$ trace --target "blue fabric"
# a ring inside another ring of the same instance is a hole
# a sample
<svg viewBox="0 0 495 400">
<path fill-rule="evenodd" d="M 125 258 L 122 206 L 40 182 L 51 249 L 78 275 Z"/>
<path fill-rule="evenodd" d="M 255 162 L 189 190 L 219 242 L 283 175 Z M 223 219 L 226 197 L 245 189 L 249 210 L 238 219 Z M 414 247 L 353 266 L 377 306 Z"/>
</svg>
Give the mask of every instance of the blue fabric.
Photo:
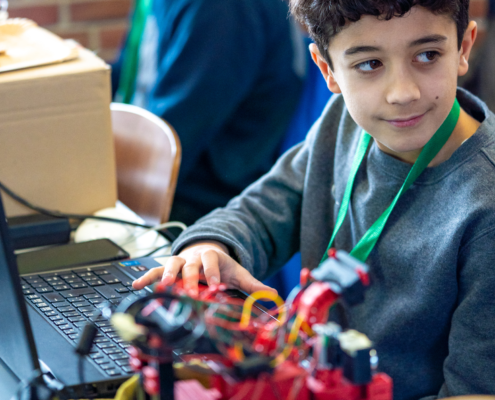
<svg viewBox="0 0 495 400">
<path fill-rule="evenodd" d="M 299 100 L 303 84 L 303 75 L 299 76 L 294 68 L 296 55 L 293 40 L 293 26 L 288 16 L 288 4 L 279 0 L 176 0 L 172 1 L 154 1 L 153 10 L 146 23 L 144 45 L 148 47 L 156 41 L 155 52 L 148 52 L 139 68 L 135 97 L 145 92 L 142 106 L 171 123 L 180 137 L 182 148 L 182 160 L 175 197 L 170 219 L 182 221 L 189 224 L 213 209 L 224 205 L 247 186 L 269 170 L 277 158 L 282 139 Z M 154 57 L 157 63 L 152 67 L 143 65 Z M 153 26 L 156 26 L 156 35 L 150 35 Z M 147 84 L 151 75 L 157 75 Z"/>
</svg>

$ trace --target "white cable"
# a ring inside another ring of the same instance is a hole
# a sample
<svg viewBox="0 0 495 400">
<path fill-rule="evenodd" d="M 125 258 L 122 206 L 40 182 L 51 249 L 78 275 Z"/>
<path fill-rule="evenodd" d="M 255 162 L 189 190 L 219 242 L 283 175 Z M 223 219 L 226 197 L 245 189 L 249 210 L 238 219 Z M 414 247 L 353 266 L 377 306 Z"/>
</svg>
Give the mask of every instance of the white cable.
<svg viewBox="0 0 495 400">
<path fill-rule="evenodd" d="M 174 227 L 179 228 L 183 230 L 187 229 L 187 225 L 182 222 L 176 221 L 170 221 L 152 227 L 147 229 L 145 229 L 137 234 L 131 234 L 132 238 L 126 242 L 122 244 L 120 244 L 120 246 L 124 246 L 129 244 L 131 243 L 141 236 L 151 231 L 156 231 L 168 228 Z"/>
</svg>

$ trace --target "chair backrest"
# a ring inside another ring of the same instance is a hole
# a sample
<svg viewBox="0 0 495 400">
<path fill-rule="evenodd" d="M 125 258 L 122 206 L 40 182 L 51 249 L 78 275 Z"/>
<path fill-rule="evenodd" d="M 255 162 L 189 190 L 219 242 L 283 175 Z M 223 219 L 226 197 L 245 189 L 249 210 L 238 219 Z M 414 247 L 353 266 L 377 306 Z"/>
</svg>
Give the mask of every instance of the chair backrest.
<svg viewBox="0 0 495 400">
<path fill-rule="evenodd" d="M 179 139 L 174 129 L 166 122 L 150 112 L 139 107 L 121 103 L 111 103 L 111 109 L 112 127 L 114 135 L 116 159 L 118 199 L 144 219 L 147 223 L 154 224 L 168 221 L 176 186 L 181 159 L 181 148 Z"/>
</svg>

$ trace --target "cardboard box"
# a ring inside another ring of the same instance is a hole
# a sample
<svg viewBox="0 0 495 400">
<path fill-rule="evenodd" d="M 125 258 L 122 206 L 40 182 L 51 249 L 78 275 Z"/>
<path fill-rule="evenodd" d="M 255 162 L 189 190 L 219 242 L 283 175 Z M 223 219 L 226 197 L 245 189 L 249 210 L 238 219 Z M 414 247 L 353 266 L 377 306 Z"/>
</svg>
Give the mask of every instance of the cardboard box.
<svg viewBox="0 0 495 400">
<path fill-rule="evenodd" d="M 78 59 L 58 64 L 14 71 L 0 74 L 0 181 L 27 200 L 40 206 L 64 212 L 89 214 L 106 207 L 114 206 L 117 199 L 115 161 L 109 105 L 111 101 L 110 67 L 88 50 L 80 49 Z M 34 213 L 2 194 L 8 216 Z"/>
</svg>

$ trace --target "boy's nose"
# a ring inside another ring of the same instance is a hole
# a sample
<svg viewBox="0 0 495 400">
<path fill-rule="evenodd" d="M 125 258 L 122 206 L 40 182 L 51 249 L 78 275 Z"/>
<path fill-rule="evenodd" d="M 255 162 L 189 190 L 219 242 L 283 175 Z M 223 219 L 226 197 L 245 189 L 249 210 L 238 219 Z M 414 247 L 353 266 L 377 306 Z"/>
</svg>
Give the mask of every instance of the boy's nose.
<svg viewBox="0 0 495 400">
<path fill-rule="evenodd" d="M 411 75 L 411 73 L 406 70 L 400 70 L 391 76 L 387 90 L 386 99 L 389 104 L 402 105 L 406 105 L 413 101 L 420 99 L 420 90 L 418 86 Z"/>
</svg>

